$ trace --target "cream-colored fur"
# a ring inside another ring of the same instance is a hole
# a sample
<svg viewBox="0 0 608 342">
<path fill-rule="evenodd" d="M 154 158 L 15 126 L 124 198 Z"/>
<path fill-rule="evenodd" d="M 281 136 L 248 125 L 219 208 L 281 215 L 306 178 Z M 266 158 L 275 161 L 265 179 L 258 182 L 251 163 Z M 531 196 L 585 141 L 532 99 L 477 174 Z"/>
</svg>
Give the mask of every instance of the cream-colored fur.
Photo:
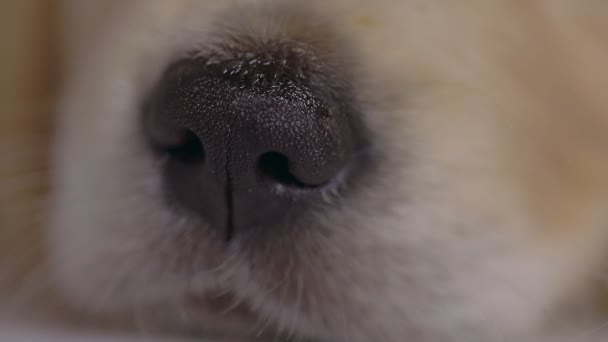
<svg viewBox="0 0 608 342">
<path fill-rule="evenodd" d="M 153 334 L 249 336 L 281 336 L 329 341 L 491 342 L 496 341 L 590 341 L 608 339 L 600 304 L 608 247 L 608 56 L 608 4 L 597 0 L 495 1 L 363 0 L 301 1 L 163 0 L 66 1 L 63 6 L 64 85 L 50 151 L 52 160 L 51 189 L 41 272 L 69 310 L 124 323 L 120 328 Z M 168 62 L 188 51 L 204 49 L 225 32 L 263 39 L 307 39 L 338 42 L 336 54 L 352 67 L 353 84 L 379 161 L 372 177 L 340 207 L 316 216 L 307 241 L 293 241 L 294 248 L 274 248 L 271 255 L 256 255 L 267 266 L 255 268 L 238 248 L 225 249 L 199 236 L 196 250 L 187 255 L 177 233 L 195 229 L 195 223 L 168 208 L 163 200 L 159 161 L 151 154 L 139 130 L 141 104 Z M 172 272 L 167 264 L 178 265 L 186 257 L 198 265 L 187 272 Z M 37 242 L 23 237 L 12 240 L 15 247 Z M 330 235 L 315 234 L 320 230 L 332 231 Z"/>
</svg>

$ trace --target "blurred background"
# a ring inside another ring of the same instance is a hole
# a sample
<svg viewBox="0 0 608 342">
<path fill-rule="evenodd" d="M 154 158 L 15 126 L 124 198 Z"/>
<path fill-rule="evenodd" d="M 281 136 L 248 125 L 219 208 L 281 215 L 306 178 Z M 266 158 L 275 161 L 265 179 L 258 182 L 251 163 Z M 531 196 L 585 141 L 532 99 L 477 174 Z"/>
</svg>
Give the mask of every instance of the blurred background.
<svg viewBox="0 0 608 342">
<path fill-rule="evenodd" d="M 48 138 L 52 130 L 52 121 L 54 101 L 58 83 L 58 64 L 56 19 L 57 1 L 49 0 L 0 0 L 0 197 L 0 267 L 0 276 L 7 277 L 7 269 L 2 264 L 10 263 L 6 257 L 14 246 L 10 246 L 10 234 L 38 234 L 40 224 L 44 215 L 44 195 L 47 186 L 48 156 Z"/>
<path fill-rule="evenodd" d="M 0 0 L 0 40 L 2 44 L 0 56 L 0 102 L 2 113 L 3 124 L 0 128 L 2 137 L 15 131 L 23 124 L 29 127 L 40 125 L 44 122 L 48 122 L 48 114 L 42 115 L 48 109 L 54 93 L 55 88 L 53 84 L 55 80 L 57 61 L 55 16 L 56 5 L 54 0 Z"/>
</svg>

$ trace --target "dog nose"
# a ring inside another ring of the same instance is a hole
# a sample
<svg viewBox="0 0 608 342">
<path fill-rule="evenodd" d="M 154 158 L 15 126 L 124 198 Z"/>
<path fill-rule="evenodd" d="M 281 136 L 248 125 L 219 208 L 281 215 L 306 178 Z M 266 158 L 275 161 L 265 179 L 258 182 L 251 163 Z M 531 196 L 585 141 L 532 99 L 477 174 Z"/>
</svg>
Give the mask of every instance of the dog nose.
<svg viewBox="0 0 608 342">
<path fill-rule="evenodd" d="M 182 59 L 169 66 L 152 94 L 144 119 L 145 132 L 156 149 L 167 156 L 164 172 L 169 195 L 184 207 L 197 213 L 212 227 L 225 230 L 228 238 L 235 232 L 293 222 L 309 208 L 319 205 L 328 189 L 347 184 L 353 161 L 361 144 L 362 134 L 344 82 L 316 57 L 312 50 L 299 46 L 272 44 L 230 54 L 201 56 Z"/>
</svg>

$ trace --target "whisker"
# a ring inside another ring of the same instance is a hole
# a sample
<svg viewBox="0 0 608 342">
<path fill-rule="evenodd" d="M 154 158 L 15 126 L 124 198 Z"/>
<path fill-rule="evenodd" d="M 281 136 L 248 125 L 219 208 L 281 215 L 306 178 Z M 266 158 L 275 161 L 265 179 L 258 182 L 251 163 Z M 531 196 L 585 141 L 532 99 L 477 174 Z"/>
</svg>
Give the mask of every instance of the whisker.
<svg viewBox="0 0 608 342">
<path fill-rule="evenodd" d="M 257 338 L 261 337 L 265 330 L 269 327 L 271 322 L 273 321 L 271 316 L 270 315 L 266 315 L 263 317 L 259 317 L 257 320 L 255 328 L 253 328 L 257 330 L 256 335 Z M 261 329 L 257 327 L 261 325 Z"/>
<path fill-rule="evenodd" d="M 243 304 L 243 298 L 233 297 L 232 303 L 227 307 L 223 309 L 220 313 L 222 315 L 227 315 L 235 310 L 241 305 Z"/>
<path fill-rule="evenodd" d="M 275 340 L 277 340 L 283 335 L 289 331 L 289 322 L 283 318 L 292 313 L 289 312 L 286 313 L 287 307 L 286 302 L 284 297 L 288 295 L 288 291 L 292 278 L 292 273 L 294 266 L 294 258 L 289 256 L 287 266 L 284 273 L 283 282 L 286 285 L 281 288 L 278 294 L 277 298 L 280 309 L 280 316 L 282 318 L 278 320 L 278 324 L 277 328 L 275 332 Z"/>
<path fill-rule="evenodd" d="M 302 273 L 298 273 L 296 279 L 297 283 L 296 298 L 294 306 L 292 310 L 292 317 L 290 325 L 290 330 L 288 334 L 288 339 L 292 339 L 296 335 L 296 331 L 297 319 L 299 318 L 303 293 L 303 289 L 304 283 Z"/>
<path fill-rule="evenodd" d="M 260 317 L 257 321 L 255 325 L 251 330 L 257 330 L 256 335 L 258 337 L 260 337 L 268 327 L 269 327 L 273 320 L 270 315 L 265 315 L 265 317 Z M 279 289 L 283 284 L 284 286 L 285 278 L 285 277 L 277 281 L 275 285 L 271 286 L 269 289 L 265 291 L 260 294 L 260 301 L 265 302 L 271 294 Z"/>
</svg>

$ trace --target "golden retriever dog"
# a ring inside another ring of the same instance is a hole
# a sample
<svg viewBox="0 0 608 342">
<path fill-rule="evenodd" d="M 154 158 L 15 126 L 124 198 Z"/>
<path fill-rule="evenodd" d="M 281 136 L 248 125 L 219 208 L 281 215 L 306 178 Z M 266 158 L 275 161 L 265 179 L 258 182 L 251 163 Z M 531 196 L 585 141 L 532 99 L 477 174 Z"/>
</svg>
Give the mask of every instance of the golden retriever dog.
<svg viewBox="0 0 608 342">
<path fill-rule="evenodd" d="M 1 263 L 3 335 L 16 339 L 43 325 L 65 334 L 63 338 L 33 331 L 39 339 L 104 338 L 121 335 L 250 341 L 401 342 L 608 341 L 608 335 L 608 179 L 608 2 L 598 0 L 466 1 L 422 0 L 121 0 L 67 0 L 47 7 L 56 13 L 57 40 L 33 42 L 34 52 L 20 57 L 37 63 L 37 87 L 14 88 L 23 73 L 6 81 L 6 106 L 17 89 L 25 100 L 2 113 Z M 56 97 L 39 77 L 53 69 L 60 85 L 52 112 L 41 104 Z M 24 41 L 7 33 L 14 44 Z"/>
</svg>

